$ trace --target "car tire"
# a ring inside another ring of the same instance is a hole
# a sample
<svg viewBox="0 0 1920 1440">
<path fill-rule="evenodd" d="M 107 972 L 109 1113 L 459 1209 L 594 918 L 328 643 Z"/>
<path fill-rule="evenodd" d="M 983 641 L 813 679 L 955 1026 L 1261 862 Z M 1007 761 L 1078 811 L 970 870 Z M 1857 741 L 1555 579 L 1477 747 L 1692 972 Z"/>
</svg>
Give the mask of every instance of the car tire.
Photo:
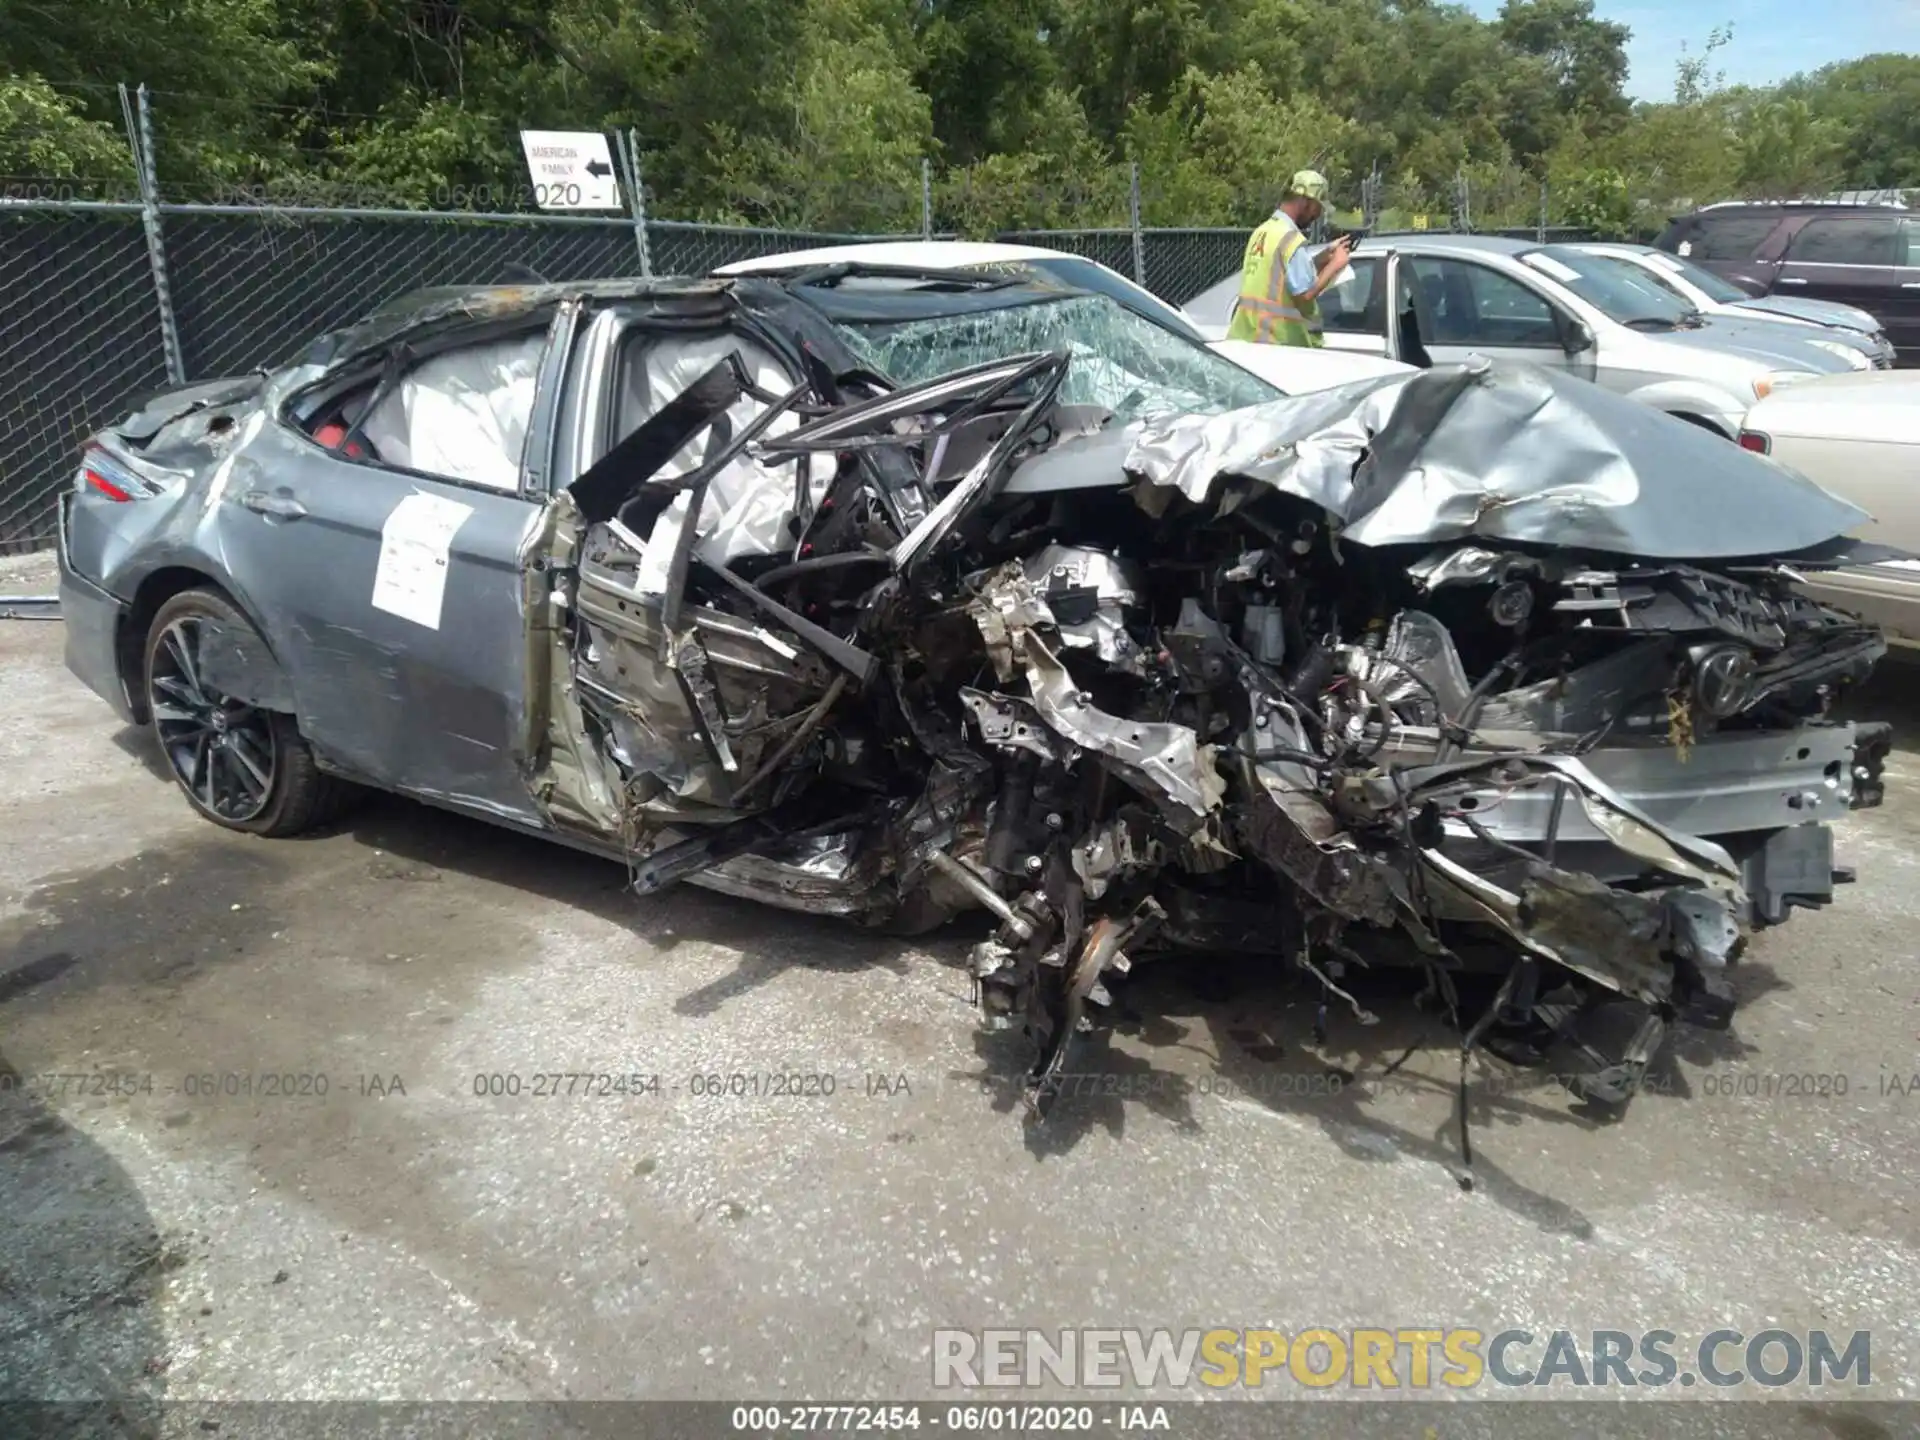
<svg viewBox="0 0 1920 1440">
<path fill-rule="evenodd" d="M 358 788 L 320 770 L 292 715 L 258 708 L 207 689 L 197 676 L 199 633 L 208 620 L 257 635 L 249 620 L 226 596 L 210 588 L 195 588 L 173 596 L 155 613 L 144 644 L 142 672 L 151 724 L 161 760 L 193 808 L 205 818 L 228 829 L 269 837 L 294 836 L 331 821 L 345 809 Z"/>
</svg>

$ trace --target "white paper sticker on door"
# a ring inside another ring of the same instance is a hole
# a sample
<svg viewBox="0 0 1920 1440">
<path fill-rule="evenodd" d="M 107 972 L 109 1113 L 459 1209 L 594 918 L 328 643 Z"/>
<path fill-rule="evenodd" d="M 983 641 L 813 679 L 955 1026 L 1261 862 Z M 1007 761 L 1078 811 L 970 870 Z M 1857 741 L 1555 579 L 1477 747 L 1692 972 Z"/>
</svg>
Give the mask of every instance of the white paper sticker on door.
<svg viewBox="0 0 1920 1440">
<path fill-rule="evenodd" d="M 434 495 L 417 492 L 404 498 L 391 512 L 382 528 L 382 542 L 371 602 L 373 607 L 437 631 L 446 587 L 452 538 L 472 512 L 472 507 Z"/>
</svg>

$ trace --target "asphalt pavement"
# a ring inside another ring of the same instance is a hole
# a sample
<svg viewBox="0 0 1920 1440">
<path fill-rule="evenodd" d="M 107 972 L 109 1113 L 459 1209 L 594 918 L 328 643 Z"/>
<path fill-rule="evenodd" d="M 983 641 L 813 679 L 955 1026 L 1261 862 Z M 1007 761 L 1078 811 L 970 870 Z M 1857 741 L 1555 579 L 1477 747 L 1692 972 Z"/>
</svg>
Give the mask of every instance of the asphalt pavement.
<svg viewBox="0 0 1920 1440">
<path fill-rule="evenodd" d="M 1686 1035 L 1648 1092 L 1614 1122 L 1586 1114 L 1562 1088 L 1477 1059 L 1469 1078 L 1474 1187 L 1461 1187 L 1454 1045 L 1399 984 L 1373 985 L 1374 1027 L 1334 1010 L 1324 1046 L 1311 1036 L 1317 994 L 1264 967 L 1144 966 L 1121 995 L 1121 1032 L 1081 1051 L 1078 1082 L 1040 1126 L 1019 1105 L 1020 1040 L 977 1030 L 959 937 L 903 942 L 689 890 L 636 899 L 621 867 L 400 800 L 377 799 L 328 834 L 280 842 L 233 836 L 195 818 L 160 770 L 147 733 L 127 730 L 62 668 L 60 624 L 9 619 L 0 635 L 0 1398 L 220 1400 L 888 1399 L 931 1396 L 934 1329 L 1473 1327 L 1643 1332 L 1871 1331 L 1873 1400 L 1920 1399 L 1920 1080 L 1920 678 L 1892 668 L 1855 708 L 1902 725 L 1884 807 L 1845 819 L 1838 849 L 1859 877 L 1831 907 L 1760 935 L 1737 972 L 1742 1005 L 1731 1032 Z M 19 562 L 0 568 L 0 590 L 33 589 L 45 574 Z M 1806 1390 L 1745 1387 L 1737 1398 L 1808 1400 Z"/>
</svg>

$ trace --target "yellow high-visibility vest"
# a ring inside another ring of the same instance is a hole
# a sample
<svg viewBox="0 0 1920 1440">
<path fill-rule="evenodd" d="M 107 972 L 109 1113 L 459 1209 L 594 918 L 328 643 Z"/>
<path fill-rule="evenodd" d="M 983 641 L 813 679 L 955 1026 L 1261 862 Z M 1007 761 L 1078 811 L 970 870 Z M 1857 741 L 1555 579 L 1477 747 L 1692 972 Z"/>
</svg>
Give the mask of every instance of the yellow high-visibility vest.
<svg viewBox="0 0 1920 1440">
<path fill-rule="evenodd" d="M 1289 217 L 1278 210 L 1251 235 L 1245 251 L 1239 298 L 1226 336 L 1230 339 L 1303 346 L 1321 346 L 1321 321 L 1316 300 L 1302 301 L 1289 290 L 1285 275 L 1287 262 L 1305 242 L 1305 236 Z"/>
</svg>

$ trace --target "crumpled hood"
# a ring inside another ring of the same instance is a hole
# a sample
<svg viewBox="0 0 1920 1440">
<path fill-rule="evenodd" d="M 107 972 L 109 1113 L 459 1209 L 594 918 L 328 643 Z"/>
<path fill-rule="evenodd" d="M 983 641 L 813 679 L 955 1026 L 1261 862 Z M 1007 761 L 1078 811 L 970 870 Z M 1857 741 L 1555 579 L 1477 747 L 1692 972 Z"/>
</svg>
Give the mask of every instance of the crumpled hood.
<svg viewBox="0 0 1920 1440">
<path fill-rule="evenodd" d="M 1785 467 L 1583 379 L 1525 364 L 1478 360 L 1463 366 L 1436 367 L 1408 378 L 1386 377 L 1209 417 L 1189 416 L 1139 426 L 1124 465 L 1130 476 L 1202 503 L 1222 476 L 1243 477 L 1319 505 L 1342 521 L 1342 540 L 1375 546 L 1483 538 L 1654 559 L 1723 559 L 1789 555 L 1844 535 L 1869 517 L 1862 511 Z"/>
<path fill-rule="evenodd" d="M 1879 322 L 1867 312 L 1846 304 L 1786 296 L 1769 296 L 1734 302 L 1737 308 L 1768 314 L 1783 315 L 1845 329 L 1861 335 L 1872 335 L 1880 330 Z"/>
</svg>

